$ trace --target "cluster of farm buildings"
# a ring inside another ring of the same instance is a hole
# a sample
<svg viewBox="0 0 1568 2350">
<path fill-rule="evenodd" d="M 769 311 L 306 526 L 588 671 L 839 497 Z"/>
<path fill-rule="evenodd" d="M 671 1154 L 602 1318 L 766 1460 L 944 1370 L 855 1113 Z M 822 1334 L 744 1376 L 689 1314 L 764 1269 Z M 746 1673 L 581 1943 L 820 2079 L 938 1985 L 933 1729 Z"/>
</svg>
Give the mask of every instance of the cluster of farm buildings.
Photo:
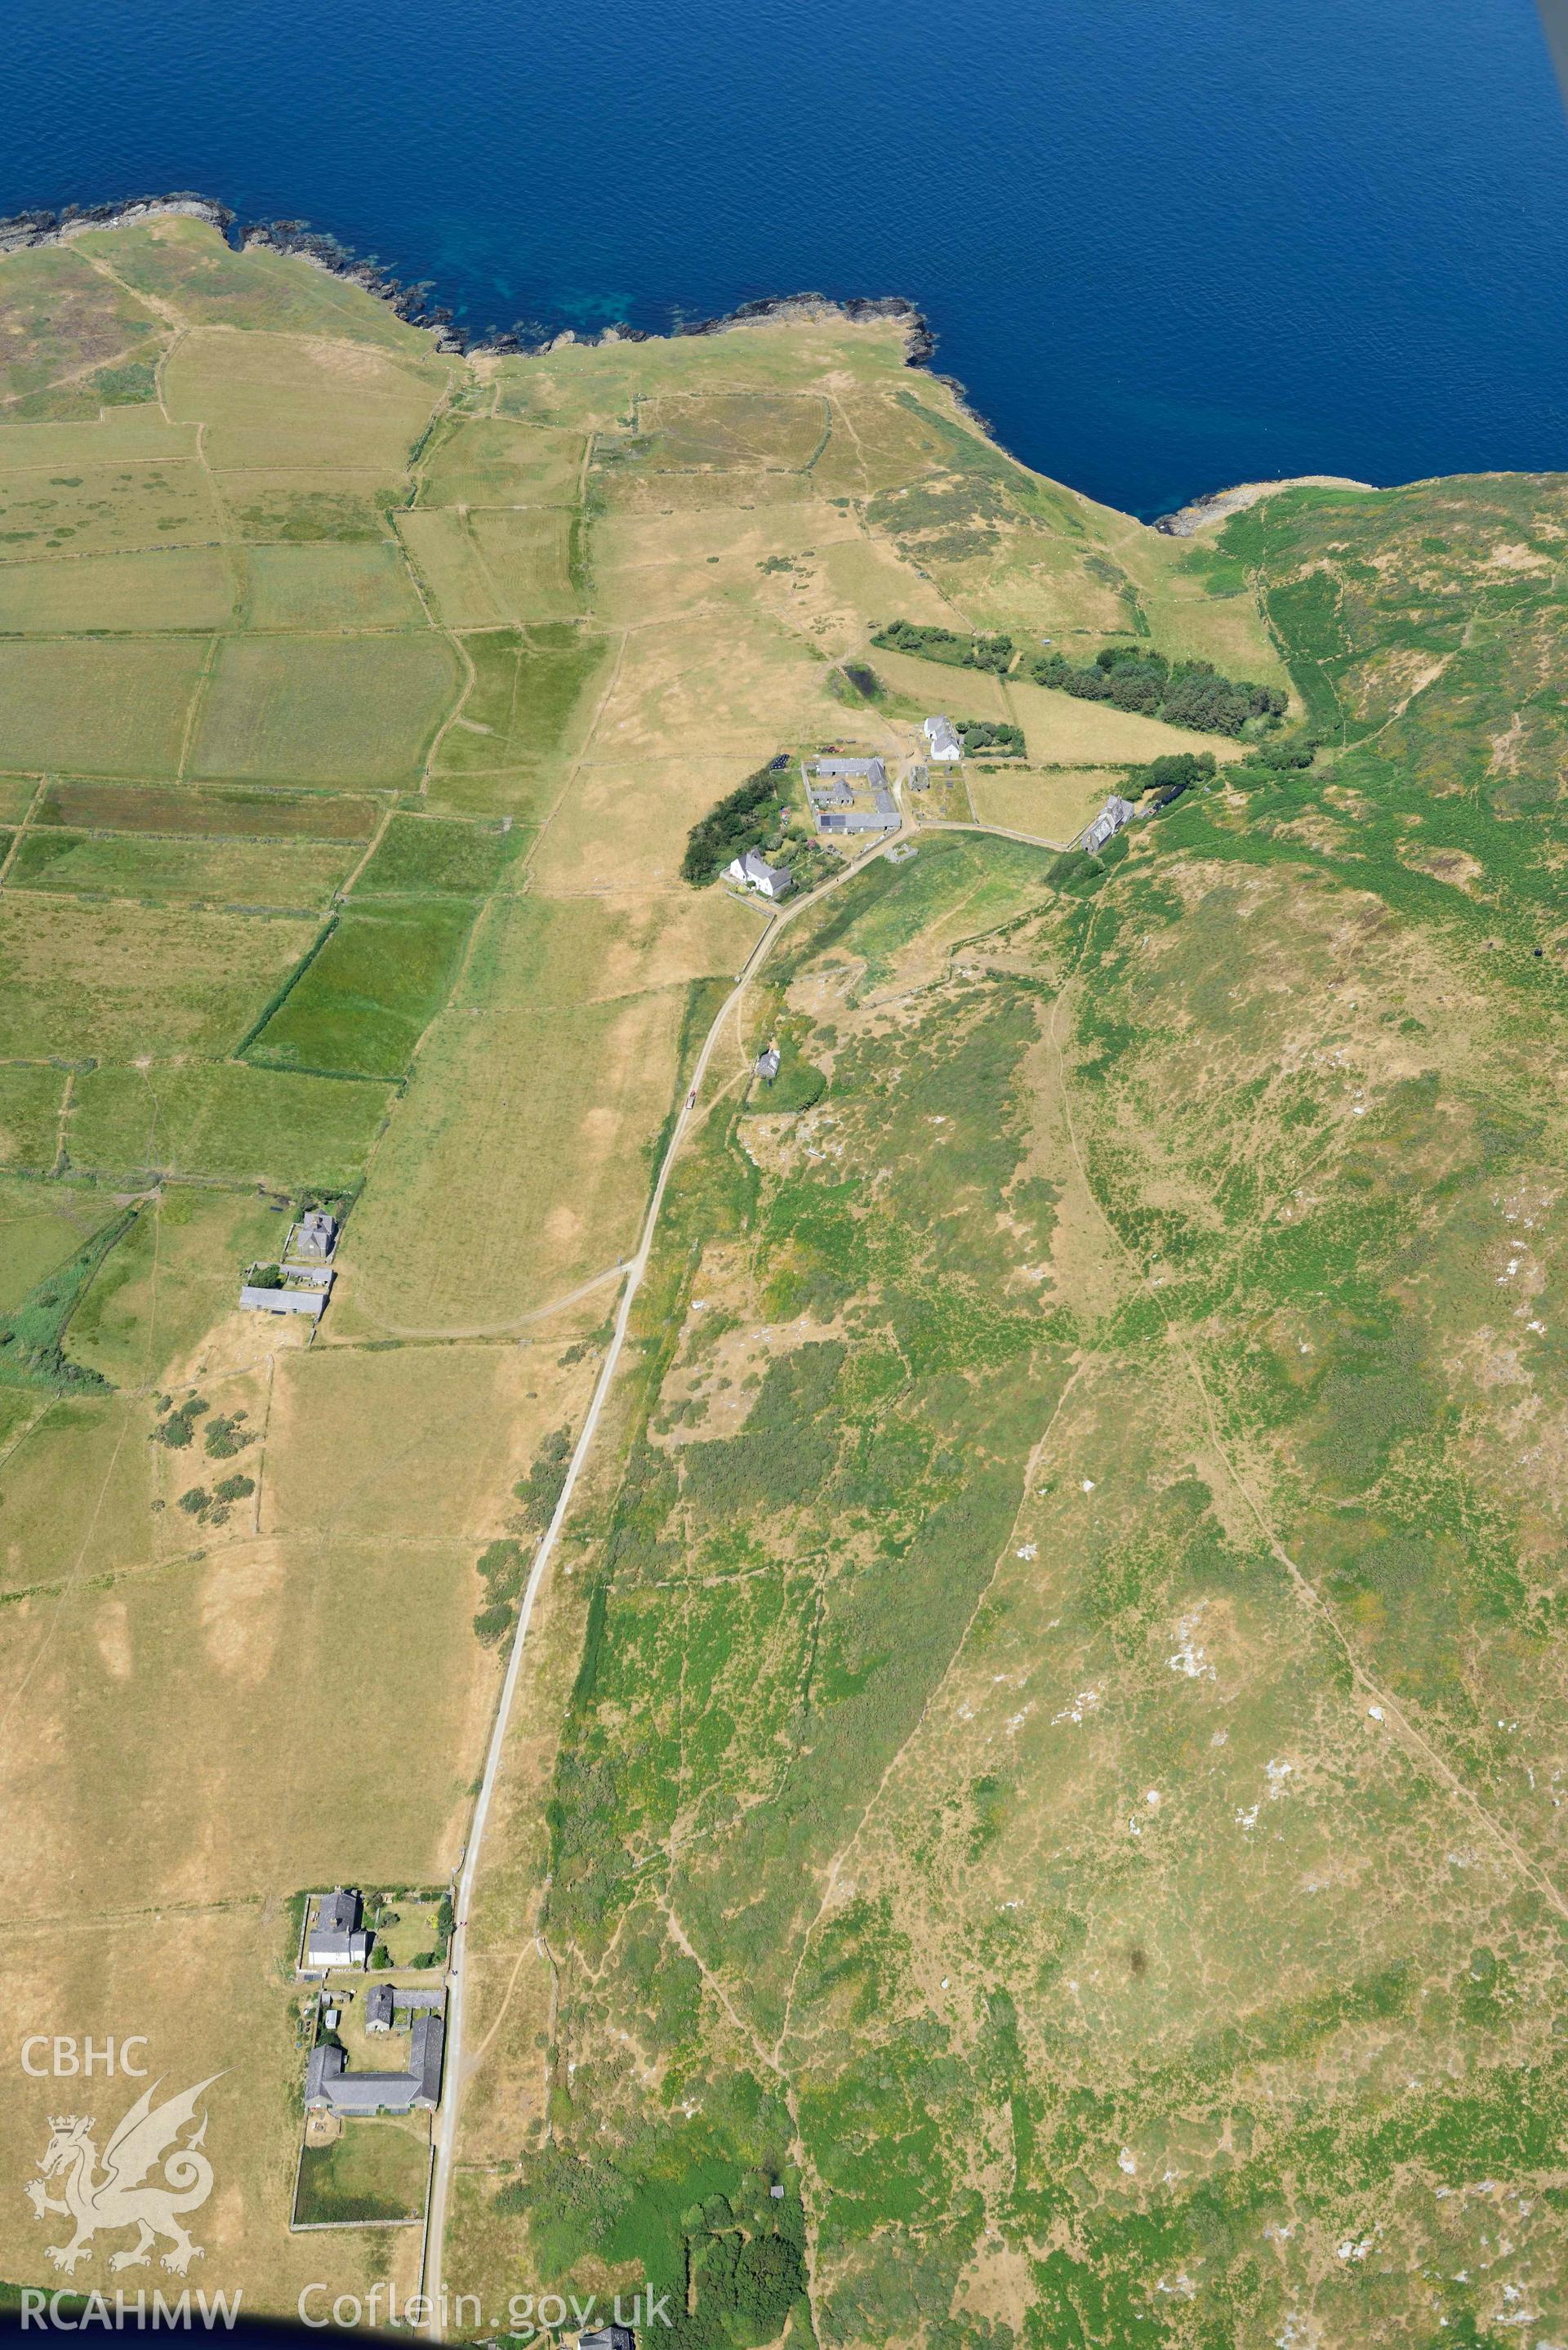
<svg viewBox="0 0 1568 2350">
<path fill-rule="evenodd" d="M 885 756 L 829 754 L 802 764 L 801 775 L 817 835 L 824 839 L 874 837 L 898 831 L 902 819 Z M 793 877 L 786 867 L 774 864 L 754 848 L 732 860 L 725 877 L 774 901 L 784 897 L 793 886 Z M 950 718 L 936 714 L 923 723 L 927 759 L 940 764 L 962 759 L 963 744 Z M 928 780 L 927 766 L 919 760 L 910 761 L 903 780 L 912 791 L 924 790 Z"/>
<path fill-rule="evenodd" d="M 903 820 L 886 758 L 881 754 L 851 755 L 830 753 L 801 764 L 801 776 L 818 837 L 869 839 L 898 831 Z M 901 781 L 910 791 L 920 792 L 928 787 L 930 767 L 955 764 L 966 756 L 965 740 L 948 715 L 937 712 L 922 722 L 923 756 L 909 760 Z M 786 896 L 794 885 L 791 869 L 752 848 L 736 857 L 726 868 L 725 878 L 774 902 Z M 1115 793 L 1078 837 L 1077 847 L 1097 852 L 1138 813 L 1133 804 Z"/>
<path fill-rule="evenodd" d="M 241 1285 L 240 1306 L 277 1315 L 303 1315 L 318 1321 L 328 1299 L 335 1276 L 331 1263 L 337 1237 L 337 1221 L 325 1210 L 314 1209 L 305 1211 L 291 1229 L 279 1264 L 273 1266 L 252 1265 Z"/>
<path fill-rule="evenodd" d="M 306 2111 L 346 2117 L 434 2110 L 440 2099 L 444 2042 L 446 1995 L 444 1986 L 368 1982 L 363 1991 L 365 2034 L 379 2035 L 407 2028 L 409 2038 L 408 2062 L 397 2071 L 351 2070 L 337 2033 L 343 2007 L 362 1994 L 338 1984 L 324 1989 L 318 1999 L 318 2033 L 307 2061 L 305 2089 Z M 299 1971 L 308 1979 L 369 1970 L 375 1937 L 363 1924 L 363 1902 L 357 1889 L 339 1887 L 316 1898 L 304 1936 Z"/>
</svg>

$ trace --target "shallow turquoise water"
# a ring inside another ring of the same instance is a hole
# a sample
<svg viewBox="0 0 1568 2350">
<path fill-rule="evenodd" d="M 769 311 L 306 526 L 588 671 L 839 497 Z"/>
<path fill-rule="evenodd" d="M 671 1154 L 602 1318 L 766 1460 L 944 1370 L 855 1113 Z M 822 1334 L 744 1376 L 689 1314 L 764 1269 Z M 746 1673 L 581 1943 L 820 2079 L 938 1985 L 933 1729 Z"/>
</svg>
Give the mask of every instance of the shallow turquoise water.
<svg viewBox="0 0 1568 2350">
<path fill-rule="evenodd" d="M 1568 134 L 1531 0 L 904 0 L 897 9 L 807 0 L 574 0 L 530 9 L 513 0 L 329 0 L 309 10 L 175 0 L 7 0 L 0 211 L 186 186 L 222 197 L 246 217 L 301 215 L 435 290 L 469 328 L 670 324 L 784 290 L 909 295 L 929 315 L 940 355 L 1007 442 L 1044 470 L 1146 515 L 1249 475 L 1325 470 L 1385 482 L 1460 469 L 1568 463 Z"/>
</svg>

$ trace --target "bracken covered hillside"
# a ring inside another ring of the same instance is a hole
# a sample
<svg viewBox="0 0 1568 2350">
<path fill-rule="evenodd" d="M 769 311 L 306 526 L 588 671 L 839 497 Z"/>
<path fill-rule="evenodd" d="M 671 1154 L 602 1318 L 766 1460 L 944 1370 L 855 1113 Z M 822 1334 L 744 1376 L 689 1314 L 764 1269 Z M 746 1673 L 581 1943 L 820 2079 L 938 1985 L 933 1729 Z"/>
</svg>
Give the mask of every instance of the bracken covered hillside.
<svg viewBox="0 0 1568 2350">
<path fill-rule="evenodd" d="M 1327 751 L 1309 771 L 1200 793 L 1055 886 L 1017 849 L 952 846 L 867 875 L 794 934 L 752 1016 L 827 1080 L 805 1111 L 775 1116 L 763 1094 L 716 1118 L 672 1213 L 620 1471 L 578 1521 L 571 1685 L 534 1896 L 556 1975 L 536 2123 L 510 2182 L 472 2190 L 474 2257 L 519 2223 L 551 2274 L 593 2278 L 605 2253 L 690 2287 L 683 2341 L 742 2344 L 809 2321 L 823 2342 L 1286 2344 L 1498 2339 L 1562 2323 L 1568 2123 L 1557 2033 L 1564 1929 L 1563 1503 L 1568 1364 L 1559 1307 L 1568 941 L 1558 910 L 1561 484 L 1487 480 L 1372 496 L 1281 495 L 1194 552 L 1216 586 L 1254 585 Z M 734 2280 L 755 2228 L 734 2190 L 753 2170 L 784 2182 L 801 2266 L 775 2260 L 771 2300 Z M 494 1892 L 497 1939 L 524 1900 L 515 1880 Z"/>
</svg>

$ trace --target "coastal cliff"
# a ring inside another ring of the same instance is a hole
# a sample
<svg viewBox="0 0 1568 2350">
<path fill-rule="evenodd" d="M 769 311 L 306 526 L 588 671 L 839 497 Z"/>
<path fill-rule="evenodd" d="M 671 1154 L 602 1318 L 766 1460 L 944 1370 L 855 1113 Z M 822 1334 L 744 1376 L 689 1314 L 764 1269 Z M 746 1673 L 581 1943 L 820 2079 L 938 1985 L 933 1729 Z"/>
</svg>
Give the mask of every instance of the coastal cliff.
<svg viewBox="0 0 1568 2350">
<path fill-rule="evenodd" d="M 302 220 L 284 218 L 240 225 L 233 209 L 197 192 L 180 191 L 94 205 L 32 210 L 0 221 L 0 255 L 65 242 L 89 229 L 116 229 L 145 224 L 161 217 L 183 216 L 206 220 L 238 251 L 259 245 L 288 254 L 385 300 L 404 320 L 432 331 L 441 348 L 459 352 L 532 353 L 581 345 L 653 340 L 648 330 L 616 322 L 592 336 L 569 329 L 531 334 L 522 328 L 472 338 L 457 326 L 450 307 L 430 302 L 435 281 L 400 282 L 373 256 L 360 256 L 336 236 Z M 905 324 L 908 364 L 925 367 L 936 349 L 929 321 L 905 296 L 827 296 L 815 291 L 750 300 L 732 311 L 700 319 L 676 321 L 668 330 L 672 337 L 712 336 L 757 320 L 841 317 L 856 321 L 889 318 Z"/>
</svg>

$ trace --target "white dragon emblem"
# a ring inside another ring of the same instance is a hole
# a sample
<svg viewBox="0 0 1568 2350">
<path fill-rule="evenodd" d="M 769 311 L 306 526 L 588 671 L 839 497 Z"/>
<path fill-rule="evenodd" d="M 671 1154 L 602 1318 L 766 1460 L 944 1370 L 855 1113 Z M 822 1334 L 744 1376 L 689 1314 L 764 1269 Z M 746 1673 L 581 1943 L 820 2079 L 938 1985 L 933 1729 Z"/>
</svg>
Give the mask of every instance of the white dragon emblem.
<svg viewBox="0 0 1568 2350">
<path fill-rule="evenodd" d="M 48 2213 L 63 2214 L 75 2224 L 70 2242 L 47 2247 L 48 2260 L 68 2275 L 89 2252 L 95 2233 L 133 2227 L 139 2231 L 135 2244 L 110 2256 L 109 2266 L 114 2272 L 146 2264 L 160 2237 L 169 2239 L 173 2248 L 162 2258 L 162 2268 L 182 2276 L 203 2249 L 192 2242 L 180 2218 L 205 2202 L 214 2183 L 212 2165 L 202 2149 L 207 2116 L 183 2146 L 176 2143 L 204 2092 L 220 2075 L 213 2075 L 154 2108 L 151 2102 L 161 2083 L 154 2081 L 119 2121 L 103 2149 L 101 2175 L 91 2116 L 52 2116 L 49 2144 L 36 2165 L 44 2177 L 27 2182 L 25 2191 L 39 2220 Z M 61 2179 L 62 2196 L 49 2196 L 45 2181 Z M 142 2184 L 161 2161 L 162 2183 Z"/>
</svg>

